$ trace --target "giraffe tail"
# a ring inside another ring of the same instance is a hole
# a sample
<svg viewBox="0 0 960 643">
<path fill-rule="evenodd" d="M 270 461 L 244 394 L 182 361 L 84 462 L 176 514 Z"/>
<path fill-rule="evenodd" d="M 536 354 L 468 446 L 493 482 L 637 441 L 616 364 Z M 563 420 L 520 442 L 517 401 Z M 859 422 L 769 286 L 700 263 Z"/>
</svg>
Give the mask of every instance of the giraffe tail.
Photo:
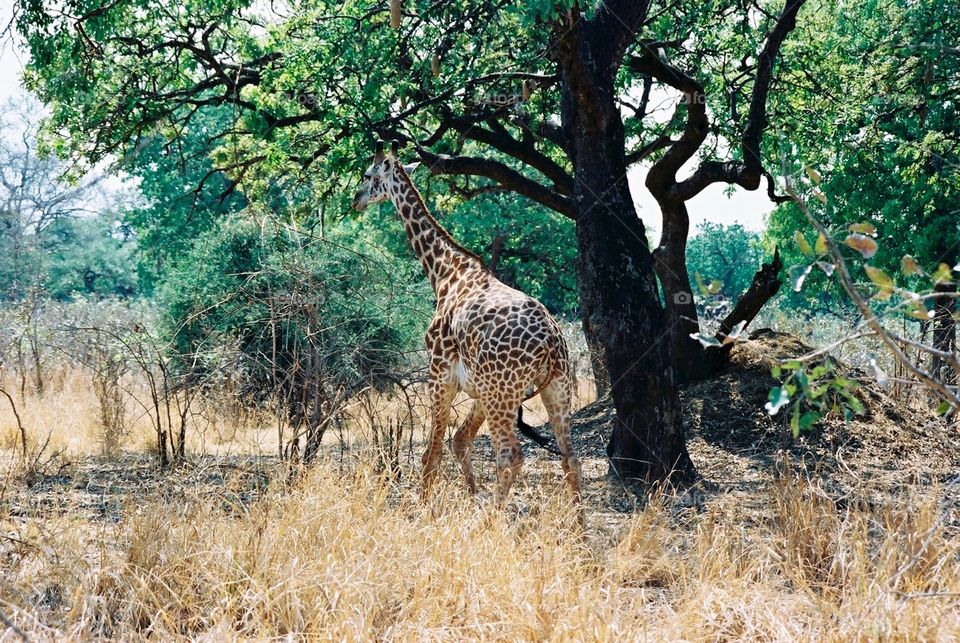
<svg viewBox="0 0 960 643">
<path fill-rule="evenodd" d="M 555 455 L 563 455 L 561 451 L 554 445 L 554 441 L 542 434 L 533 427 L 525 422 L 523 418 L 523 406 L 518 407 L 517 428 L 519 432 L 534 442 L 542 448 Z"/>
</svg>

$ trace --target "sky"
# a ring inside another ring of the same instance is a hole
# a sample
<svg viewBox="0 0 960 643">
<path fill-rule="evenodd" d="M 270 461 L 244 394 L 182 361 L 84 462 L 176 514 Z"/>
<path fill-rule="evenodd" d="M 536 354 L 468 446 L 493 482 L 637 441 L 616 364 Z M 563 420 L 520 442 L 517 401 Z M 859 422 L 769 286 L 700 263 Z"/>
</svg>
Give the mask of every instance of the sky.
<svg viewBox="0 0 960 643">
<path fill-rule="evenodd" d="M 761 182 L 761 187 L 754 191 L 747 191 L 737 187 L 730 197 L 726 196 L 725 191 L 730 187 L 725 184 L 712 184 L 687 203 L 691 235 L 695 235 L 699 225 L 706 221 L 730 225 L 739 223 L 749 230 L 760 231 L 765 228 L 765 217 L 774 207 L 766 193 L 766 184 Z M 656 229 L 657 234 L 651 235 L 654 242 L 658 242 L 661 218 L 658 204 L 644 185 L 645 169 L 637 168 L 628 175 L 631 191 L 639 214 L 646 227 Z"/>
<path fill-rule="evenodd" d="M 20 88 L 22 71 L 22 54 L 15 50 L 15 44 L 7 40 L 0 43 L 0 102 L 4 102 L 8 99 L 22 93 L 22 89 Z M 12 0 L 0 0 L 0 29 L 5 28 L 11 19 L 13 4 Z"/>
<path fill-rule="evenodd" d="M 738 223 L 749 229 L 759 231 L 764 227 L 764 218 L 773 208 L 766 195 L 764 186 L 752 193 L 737 187 L 729 198 L 724 193 L 728 186 L 724 184 L 716 184 L 709 187 L 688 203 L 691 233 L 695 233 L 700 224 L 707 221 L 729 225 Z M 21 85 L 25 54 L 20 46 L 7 40 L 0 45 L 0 104 L 23 93 Z M 629 179 L 632 193 L 640 216 L 646 226 L 657 231 L 653 236 L 654 241 L 658 239 L 661 220 L 658 205 L 643 185 L 645 168 L 639 167 L 630 172 Z M 13 0 L 0 0 L 0 15 L 4 28 L 12 15 Z"/>
</svg>

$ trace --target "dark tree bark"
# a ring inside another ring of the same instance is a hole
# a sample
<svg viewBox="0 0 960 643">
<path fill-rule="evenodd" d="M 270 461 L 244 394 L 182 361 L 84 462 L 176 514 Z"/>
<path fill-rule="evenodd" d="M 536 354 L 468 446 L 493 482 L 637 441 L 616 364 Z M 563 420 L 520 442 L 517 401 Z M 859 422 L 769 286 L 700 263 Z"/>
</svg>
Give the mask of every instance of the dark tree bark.
<svg viewBox="0 0 960 643">
<path fill-rule="evenodd" d="M 746 328 L 766 304 L 779 290 L 782 284 L 779 274 L 783 266 L 778 250 L 775 250 L 774 256 L 771 262 L 765 263 L 755 275 L 749 288 L 738 300 L 734 308 L 721 323 L 715 338 L 722 342 L 741 321 Z M 696 347 L 684 357 L 689 360 L 684 371 L 678 378 L 678 383 L 689 383 L 713 377 L 723 371 L 729 363 L 730 356 L 734 343 L 704 348 L 699 342 L 695 342 Z"/>
<path fill-rule="evenodd" d="M 739 299 L 734 308 L 721 323 L 717 337 L 721 339 L 733 330 L 735 326 L 742 322 L 748 326 L 771 298 L 776 295 L 782 285 L 782 281 L 779 276 L 783 266 L 779 251 L 775 249 L 774 256 L 771 262 L 763 264 L 760 270 L 755 274 L 750 287 Z"/>
<path fill-rule="evenodd" d="M 597 331 L 590 323 L 589 317 L 583 315 L 582 325 L 587 346 L 597 396 L 598 400 L 607 397 L 610 393 L 611 385 L 605 357 L 603 342 Z"/>
<path fill-rule="evenodd" d="M 945 294 L 934 299 L 934 316 L 932 322 L 932 344 L 934 349 L 950 354 L 956 354 L 957 349 L 956 324 L 955 315 L 957 306 L 955 296 L 957 292 L 957 283 L 940 283 L 935 285 L 935 292 Z M 960 373 L 955 373 L 947 361 L 934 354 L 932 360 L 930 374 L 935 378 L 950 385 L 955 384 Z"/>
<path fill-rule="evenodd" d="M 702 345 L 690 335 L 699 332 L 698 314 L 691 289 L 685 254 L 689 223 L 685 202 L 678 200 L 662 200 L 660 204 L 664 222 L 660 244 L 654 253 L 656 260 L 655 267 L 662 287 L 665 300 L 667 322 L 670 332 L 672 362 L 679 384 L 702 378 L 703 358 Z"/>
<path fill-rule="evenodd" d="M 636 212 L 627 180 L 624 127 L 616 100 L 614 80 L 624 49 L 632 36 L 630 25 L 644 20 L 647 3 L 609 3 L 601 6 L 595 19 L 585 22 L 574 8 L 558 32 L 556 55 L 563 71 L 561 82 L 563 94 L 562 123 L 573 161 L 580 296 L 586 324 L 602 344 L 617 419 L 607 448 L 612 472 L 624 478 L 689 482 L 697 476 L 685 446 L 680 406 L 670 361 L 669 329 L 659 298 L 652 256 L 647 246 L 644 226 Z"/>
</svg>

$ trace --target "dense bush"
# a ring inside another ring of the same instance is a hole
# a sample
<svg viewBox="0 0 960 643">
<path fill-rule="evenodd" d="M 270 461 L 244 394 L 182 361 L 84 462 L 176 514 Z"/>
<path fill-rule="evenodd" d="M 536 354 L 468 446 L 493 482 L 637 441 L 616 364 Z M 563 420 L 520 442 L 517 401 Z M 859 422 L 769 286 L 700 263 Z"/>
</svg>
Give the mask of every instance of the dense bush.
<svg viewBox="0 0 960 643">
<path fill-rule="evenodd" d="M 157 294 L 163 325 L 183 363 L 203 374 L 207 382 L 219 375 L 245 404 L 278 404 L 277 410 L 290 419 L 294 433 L 308 435 L 308 454 L 316 445 L 342 401 L 368 387 L 382 388 L 399 378 L 412 362 L 410 354 L 422 347 L 422 332 L 433 306 L 432 294 L 417 265 L 383 253 L 371 257 L 343 236 L 322 237 L 295 224 L 282 222 L 266 212 L 250 209 L 227 219 L 216 229 L 202 236 L 172 269 Z"/>
</svg>

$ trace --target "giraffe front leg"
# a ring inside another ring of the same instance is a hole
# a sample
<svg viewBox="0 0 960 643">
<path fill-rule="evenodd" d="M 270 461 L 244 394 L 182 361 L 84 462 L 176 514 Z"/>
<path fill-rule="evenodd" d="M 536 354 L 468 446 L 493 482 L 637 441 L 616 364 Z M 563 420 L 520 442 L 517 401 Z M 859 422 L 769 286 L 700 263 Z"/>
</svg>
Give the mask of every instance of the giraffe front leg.
<svg viewBox="0 0 960 643">
<path fill-rule="evenodd" d="M 469 413 L 461 426 L 454 435 L 453 448 L 455 454 L 460 463 L 465 479 L 468 492 L 472 495 L 476 494 L 476 482 L 473 470 L 471 456 L 472 444 L 477 432 L 485 419 L 485 415 L 483 407 L 479 401 L 475 401 Z"/>
<path fill-rule="evenodd" d="M 423 471 L 423 496 L 425 501 L 429 496 L 430 490 L 438 472 L 442 451 L 443 438 L 449 419 L 450 408 L 457 389 L 446 377 L 432 377 L 429 386 L 432 405 L 432 425 L 427 447 L 422 457 Z"/>
</svg>

